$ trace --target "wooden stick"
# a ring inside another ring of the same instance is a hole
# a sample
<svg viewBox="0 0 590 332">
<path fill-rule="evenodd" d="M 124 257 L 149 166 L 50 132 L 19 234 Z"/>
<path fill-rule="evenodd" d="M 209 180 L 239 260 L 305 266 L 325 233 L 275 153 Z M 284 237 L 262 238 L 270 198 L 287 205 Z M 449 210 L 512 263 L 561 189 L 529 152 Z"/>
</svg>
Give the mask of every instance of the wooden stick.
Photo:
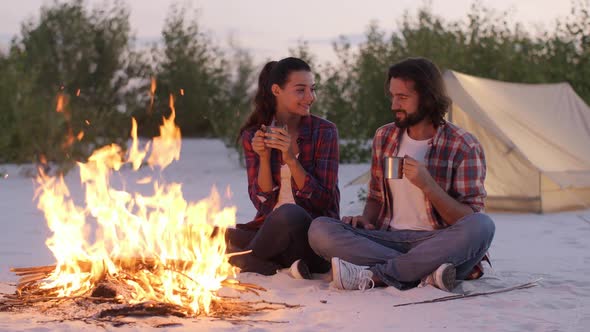
<svg viewBox="0 0 590 332">
<path fill-rule="evenodd" d="M 538 285 L 538 282 L 543 279 L 539 277 L 539 279 L 526 283 L 506 288 L 484 292 L 478 292 L 467 294 L 460 294 L 442 297 L 437 298 L 428 300 L 413 302 L 406 303 L 394 305 L 393 307 L 399 307 L 412 305 L 419 304 L 442 302 L 472 297 L 503 293 L 508 292 L 513 290 L 524 289 L 534 287 Z"/>
<path fill-rule="evenodd" d="M 255 289 L 257 290 L 266 291 L 268 290 L 258 285 L 250 283 L 244 283 L 237 281 L 236 283 L 242 286 Z M 222 282 L 222 286 L 225 286 L 232 287 L 233 282 L 227 279 L 223 281 Z"/>
<path fill-rule="evenodd" d="M 222 281 L 222 286 L 235 289 L 240 292 L 250 292 L 260 297 L 260 293 L 257 291 L 267 291 L 266 289 L 260 286 L 254 284 L 246 283 L 242 283 L 238 281 L 229 280 L 225 279 L 227 280 Z"/>
<path fill-rule="evenodd" d="M 242 255 L 251 253 L 253 251 L 251 250 L 246 250 L 248 251 L 235 252 L 226 254 L 226 257 L 230 258 L 230 257 Z"/>
<path fill-rule="evenodd" d="M 587 218 L 583 215 L 578 215 L 578 217 L 587 223 L 590 224 L 590 219 Z"/>
<path fill-rule="evenodd" d="M 146 258 L 125 258 L 117 257 L 112 259 L 115 264 L 123 269 L 136 270 L 140 268 L 144 268 L 151 269 L 155 268 L 157 264 L 164 265 L 163 267 L 175 267 L 182 266 L 187 268 L 192 266 L 195 262 L 173 259 L 167 260 L 165 264 L 158 259 L 148 257 Z M 56 265 L 50 265 L 46 266 L 22 267 L 11 268 L 10 270 L 19 276 L 24 275 L 40 273 L 50 273 L 56 269 Z M 90 272 L 94 264 L 102 264 L 102 262 L 78 261 L 76 263 L 83 272 Z M 227 254 L 228 257 L 236 255 L 248 254 L 250 251 L 242 252 Z"/>
<path fill-rule="evenodd" d="M 282 302 L 272 302 L 264 300 L 259 300 L 261 301 L 252 301 L 242 302 L 240 303 L 250 304 L 254 304 L 254 305 L 263 303 L 264 304 L 276 305 L 283 306 L 287 308 L 299 308 L 303 306 L 301 305 L 293 305 Z"/>
<path fill-rule="evenodd" d="M 288 321 L 280 321 L 264 320 L 260 320 L 252 319 L 254 320 L 244 319 L 230 319 L 220 318 L 214 317 L 213 320 L 216 320 L 228 322 L 236 325 L 238 324 L 242 324 L 251 325 L 248 323 L 259 323 L 280 324 L 286 324 L 290 322 Z"/>
<path fill-rule="evenodd" d="M 46 278 L 49 274 L 50 273 L 34 273 L 36 274 L 31 274 L 21 277 L 19 281 L 19 285 L 36 281 Z"/>
<path fill-rule="evenodd" d="M 55 268 L 55 265 L 50 266 L 42 266 L 32 267 L 16 268 L 12 268 L 9 270 L 19 276 L 37 273 L 47 273 L 51 272 L 56 269 Z"/>
</svg>

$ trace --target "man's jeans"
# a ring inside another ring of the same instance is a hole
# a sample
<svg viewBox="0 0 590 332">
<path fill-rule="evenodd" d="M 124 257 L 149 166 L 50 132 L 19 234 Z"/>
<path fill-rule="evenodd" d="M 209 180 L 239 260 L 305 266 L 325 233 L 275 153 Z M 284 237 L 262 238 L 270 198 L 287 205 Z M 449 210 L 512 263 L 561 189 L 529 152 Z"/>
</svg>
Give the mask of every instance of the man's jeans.
<svg viewBox="0 0 590 332">
<path fill-rule="evenodd" d="M 386 284 L 401 289 L 415 287 L 421 279 L 438 268 L 441 264 L 452 263 L 457 269 L 457 279 L 465 279 L 476 264 L 480 262 L 486 253 L 492 241 L 496 227 L 490 217 L 482 213 L 475 213 L 466 216 L 453 225 L 445 229 L 429 231 L 399 230 L 386 231 L 358 229 L 332 218 L 324 217 L 317 218 L 312 222 L 308 234 L 310 245 L 317 254 L 329 260 L 333 257 L 338 257 L 353 264 L 369 266 L 371 271 Z"/>
</svg>

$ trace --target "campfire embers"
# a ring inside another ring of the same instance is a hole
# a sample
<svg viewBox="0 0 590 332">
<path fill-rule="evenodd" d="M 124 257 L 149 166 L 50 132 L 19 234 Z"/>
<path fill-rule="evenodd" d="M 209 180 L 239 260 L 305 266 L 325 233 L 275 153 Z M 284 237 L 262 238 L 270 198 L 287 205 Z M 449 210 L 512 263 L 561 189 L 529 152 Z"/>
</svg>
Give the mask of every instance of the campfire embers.
<svg viewBox="0 0 590 332">
<path fill-rule="evenodd" d="M 154 170 L 161 170 L 180 157 L 180 131 L 174 123 L 174 106 L 172 96 L 170 100 L 171 116 L 163 121 L 159 136 L 141 150 L 137 141 L 135 120 L 132 131 L 133 142 L 126 156 L 118 145 L 110 145 L 96 150 L 86 163 L 79 163 L 80 179 L 85 191 L 85 206 L 78 206 L 72 198 L 63 178 L 41 174 L 37 180 L 38 207 L 43 211 L 53 235 L 45 242 L 56 258 L 56 265 L 13 269 L 21 277 L 16 294 L 6 297 L 0 303 L 5 310 L 30 305 L 48 306 L 52 310 L 58 310 L 61 304 L 69 301 L 88 308 L 90 316 L 101 319 L 106 316 L 153 315 L 197 316 L 201 315 L 230 317 L 274 307 L 266 302 L 244 302 L 219 296 L 218 291 L 224 287 L 239 291 L 256 293 L 263 289 L 255 285 L 240 283 L 232 280 L 237 271 L 229 264 L 225 241 L 225 229 L 235 224 L 236 207 L 222 207 L 220 196 L 214 188 L 209 198 L 194 203 L 184 200 L 180 183 L 167 184 L 144 176 L 139 182 L 143 187 L 147 183 L 153 183 L 153 196 L 111 187 L 110 175 L 128 164 L 137 172 L 145 161 Z"/>
<path fill-rule="evenodd" d="M 56 296 L 59 290 L 55 289 L 42 288 L 43 282 L 57 268 L 53 266 L 42 266 L 10 269 L 21 278 L 14 294 L 4 296 L 0 301 L 0 311 L 29 311 L 43 312 L 49 316 L 60 317 L 55 321 L 80 320 L 91 323 L 103 323 L 107 322 L 116 326 L 124 324 L 134 324 L 135 320 L 129 320 L 128 317 L 152 317 L 157 316 L 192 317 L 196 316 L 184 307 L 178 305 L 150 300 L 137 303 L 130 303 L 129 299 L 133 298 L 134 289 L 128 285 L 128 279 L 133 277 L 139 269 L 148 271 L 156 269 L 154 260 L 136 260 L 136 264 L 132 266 L 127 259 L 128 270 L 116 277 L 105 274 L 94 286 L 85 293 L 72 296 Z M 243 301 L 237 297 L 221 296 L 216 296 L 210 304 L 208 316 L 219 319 L 227 320 L 233 323 L 246 323 L 255 321 L 234 318 L 259 312 L 284 308 L 296 308 L 300 306 L 266 301 Z M 229 291 L 233 290 L 239 293 L 251 293 L 257 296 L 266 289 L 254 284 L 243 283 L 228 279 L 222 282 L 222 287 Z M 182 321 L 154 321 L 152 326 L 161 327 L 182 324 Z M 80 271 L 92 271 L 91 262 L 82 262 Z M 263 321 L 269 323 L 282 323 L 274 321 Z"/>
</svg>

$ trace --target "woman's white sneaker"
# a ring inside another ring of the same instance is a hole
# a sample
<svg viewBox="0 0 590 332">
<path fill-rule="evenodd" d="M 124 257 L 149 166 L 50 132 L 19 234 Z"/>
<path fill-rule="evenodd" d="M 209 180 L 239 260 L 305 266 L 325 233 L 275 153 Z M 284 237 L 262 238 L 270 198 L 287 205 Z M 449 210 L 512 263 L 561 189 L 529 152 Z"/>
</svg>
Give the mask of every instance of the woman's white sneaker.
<svg viewBox="0 0 590 332">
<path fill-rule="evenodd" d="M 289 270 L 291 275 L 294 279 L 312 279 L 312 276 L 310 271 L 307 265 L 302 259 L 299 259 L 292 263 Z"/>
</svg>

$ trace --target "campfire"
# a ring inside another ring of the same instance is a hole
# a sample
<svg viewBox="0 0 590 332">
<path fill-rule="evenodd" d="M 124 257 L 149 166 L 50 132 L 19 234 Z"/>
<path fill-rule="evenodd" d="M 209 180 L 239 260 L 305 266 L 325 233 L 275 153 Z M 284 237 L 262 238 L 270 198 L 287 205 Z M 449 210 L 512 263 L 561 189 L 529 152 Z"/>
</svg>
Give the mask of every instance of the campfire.
<svg viewBox="0 0 590 332">
<path fill-rule="evenodd" d="M 131 135 L 132 143 L 126 154 L 121 147 L 114 144 L 97 149 L 85 163 L 79 163 L 80 180 L 85 192 L 85 206 L 78 206 L 61 176 L 52 177 L 40 171 L 36 195 L 39 209 L 43 211 L 52 235 L 45 243 L 56 258 L 56 265 L 19 268 L 11 270 L 21 277 L 15 293 L 0 299 L 0 310 L 11 310 L 43 304 L 58 308 L 69 301 L 81 306 L 92 306 L 91 318 L 100 319 L 107 317 L 164 315 L 187 317 L 201 316 L 230 317 L 249 314 L 257 311 L 293 306 L 265 301 L 245 302 L 236 297 L 219 296 L 221 288 L 257 294 L 265 289 L 256 285 L 241 283 L 234 279 L 239 271 L 229 264 L 224 237 L 226 228 L 235 225 L 236 207 L 223 207 L 219 193 L 213 188 L 210 197 L 198 202 L 188 202 L 183 198 L 182 185 L 146 177 L 137 181 L 142 185 L 153 184 L 153 195 L 146 195 L 117 188 L 111 185 L 111 177 L 127 167 L 137 171 L 144 165 L 155 171 L 161 171 L 180 157 L 181 133 L 175 122 L 174 97 L 170 95 L 171 116 L 163 119 L 159 136 L 141 148 L 137 138 L 137 125 L 133 119 Z"/>
</svg>

